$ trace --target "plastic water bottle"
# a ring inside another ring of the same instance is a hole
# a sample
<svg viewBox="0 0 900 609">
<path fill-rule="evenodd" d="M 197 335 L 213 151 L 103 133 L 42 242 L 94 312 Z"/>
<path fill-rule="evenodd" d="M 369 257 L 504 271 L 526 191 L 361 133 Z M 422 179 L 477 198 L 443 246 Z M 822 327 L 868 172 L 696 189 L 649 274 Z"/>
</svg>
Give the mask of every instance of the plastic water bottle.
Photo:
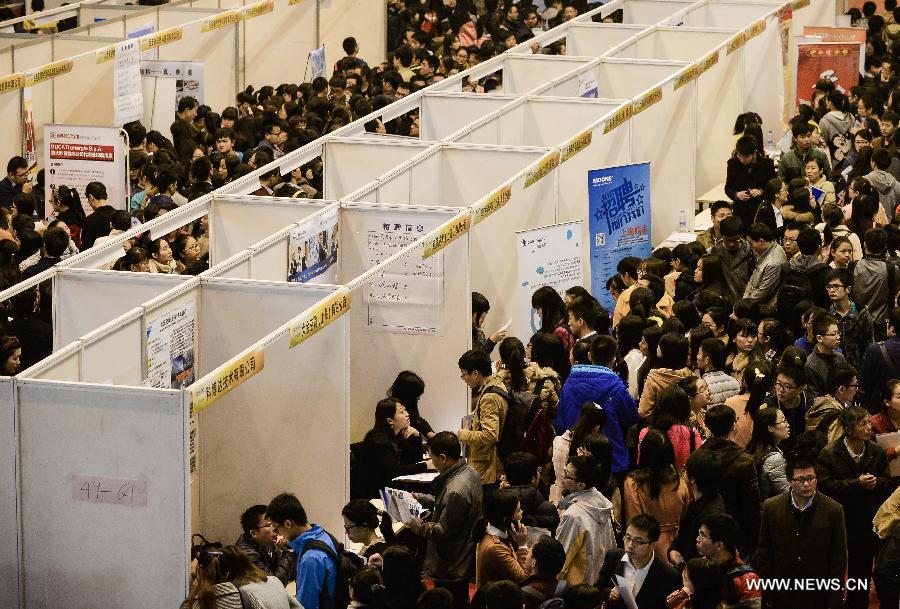
<svg viewBox="0 0 900 609">
<path fill-rule="evenodd" d="M 679 227 L 679 231 L 682 232 L 686 231 L 687 227 L 686 215 L 684 210 L 681 210 L 680 212 Z"/>
<path fill-rule="evenodd" d="M 775 145 L 773 135 L 773 131 L 769 128 L 768 133 L 767 148 L 771 150 L 772 149 L 774 149 Z"/>
</svg>

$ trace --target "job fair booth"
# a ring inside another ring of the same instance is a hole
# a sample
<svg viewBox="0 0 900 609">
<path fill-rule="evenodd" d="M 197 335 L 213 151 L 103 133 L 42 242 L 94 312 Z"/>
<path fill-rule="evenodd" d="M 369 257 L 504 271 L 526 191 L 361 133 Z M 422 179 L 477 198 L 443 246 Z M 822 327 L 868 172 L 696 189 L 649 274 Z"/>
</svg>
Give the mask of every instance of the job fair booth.
<svg viewBox="0 0 900 609">
<path fill-rule="evenodd" d="M 340 532 L 340 511 L 348 497 L 349 443 L 360 440 L 373 423 L 375 406 L 400 370 L 415 370 L 427 383 L 420 411 L 436 429 L 456 429 L 469 408 L 467 387 L 457 378 L 457 359 L 471 344 L 471 291 L 492 297 L 488 334 L 509 322 L 510 333 L 525 341 L 537 326 L 529 295 L 542 284 L 562 288 L 581 283 L 598 295 L 622 254 L 644 255 L 685 217 L 689 228 L 698 185 L 714 178 L 714 166 L 696 161 L 705 144 L 725 151 L 732 139 L 725 117 L 736 110 L 757 110 L 771 126 L 780 124 L 783 110 L 777 87 L 787 68 L 773 43 L 791 29 L 784 5 L 763 2 L 616 0 L 532 40 L 540 46 L 565 39 L 566 56 L 528 55 L 522 46 L 372 113 L 212 193 L 64 262 L 28 283 L 1 294 L 2 300 L 40 286 L 53 296 L 54 354 L 12 378 L 0 378 L 0 491 L 0 574 L 19 585 L 0 589 L 0 605 L 27 609 L 54 606 L 143 609 L 147 598 L 175 607 L 187 593 L 188 549 L 193 532 L 229 543 L 239 535 L 239 511 L 285 490 L 299 494 L 313 521 Z M 112 90 L 120 44 L 127 43 L 129 25 L 158 28 L 139 37 L 139 48 L 172 62 L 204 58 L 204 94 L 229 100 L 254 71 L 279 67 L 241 46 L 248 26 L 270 18 L 281 28 L 301 3 L 265 2 L 211 13 L 212 0 L 149 9 L 96 9 L 106 20 L 73 35 L 0 44 L 0 76 L 12 92 L 0 93 L 0 115 L 20 124 L 25 81 L 41 125 L 103 113 L 108 127 L 112 93 L 77 115 L 76 99 L 55 99 L 84 77 Z M 123 253 L 123 241 L 148 232 L 154 239 L 168 234 L 208 215 L 211 268 L 199 277 L 156 276 L 104 270 Z M 262 175 L 276 168 L 284 175 L 317 159 L 325 165 L 324 201 L 253 196 Z M 366 133 L 363 125 L 376 117 L 388 122 L 418 108 L 421 138 L 402 138 Z M 463 78 L 483 79 L 501 73 L 502 93 L 462 93 Z M 217 94 L 208 63 L 235 57 Z M 622 25 L 592 23 L 620 8 L 625 16 Z M 709 118 L 715 100 L 729 108 Z M 203 40 L 224 32 L 227 42 Z M 272 72 L 266 82 L 286 80 Z"/>
</svg>

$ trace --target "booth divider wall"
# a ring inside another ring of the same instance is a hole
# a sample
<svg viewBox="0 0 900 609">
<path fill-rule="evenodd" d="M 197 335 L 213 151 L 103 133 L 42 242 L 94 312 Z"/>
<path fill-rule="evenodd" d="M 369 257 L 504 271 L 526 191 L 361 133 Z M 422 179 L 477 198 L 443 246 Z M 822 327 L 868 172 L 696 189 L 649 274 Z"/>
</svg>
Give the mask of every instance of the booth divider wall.
<svg viewBox="0 0 900 609">
<path fill-rule="evenodd" d="M 333 200 L 340 199 L 371 182 L 385 173 L 428 149 L 434 143 L 426 141 L 386 139 L 382 140 L 371 137 L 359 137 L 355 138 L 336 138 L 327 140 L 324 144 L 324 150 L 321 154 L 324 165 L 324 197 Z M 287 173 L 287 166 L 282 164 L 282 174 Z"/>
<path fill-rule="evenodd" d="M 461 129 L 482 117 L 492 113 L 502 107 L 516 100 L 517 96 L 509 94 L 494 94 L 488 95 L 473 93 L 430 93 L 421 97 L 420 114 L 420 138 L 424 140 L 444 140 Z"/>
<path fill-rule="evenodd" d="M 17 468 L 18 439 L 13 378 L 0 378 L 0 456 L 0 577 L 5 583 L 0 589 L 0 607 L 19 608 L 20 590 L 20 517 Z"/>
<path fill-rule="evenodd" d="M 504 255 L 511 256 L 515 250 L 515 231 L 552 224 L 556 215 L 558 151 L 545 148 L 531 148 L 457 144 L 444 144 L 379 179 L 377 185 L 369 186 L 347 197 L 348 200 L 388 203 L 476 207 L 475 225 L 470 238 L 472 269 L 471 290 L 483 293 L 493 302 L 491 314 L 499 325 L 511 318 L 514 327 L 520 327 L 519 311 L 510 295 L 517 293 L 517 271 L 514 265 L 497 263 Z"/>
<path fill-rule="evenodd" d="M 696 176 L 696 193 L 704 193 L 723 182 L 724 165 L 733 152 L 733 140 L 726 136 L 732 129 L 735 117 L 743 111 L 744 92 L 742 78 L 743 48 L 728 54 L 726 45 L 739 32 L 735 30 L 705 30 L 683 27 L 658 27 L 606 53 L 607 57 L 687 61 L 696 64 L 698 95 L 697 121 Z"/>
</svg>

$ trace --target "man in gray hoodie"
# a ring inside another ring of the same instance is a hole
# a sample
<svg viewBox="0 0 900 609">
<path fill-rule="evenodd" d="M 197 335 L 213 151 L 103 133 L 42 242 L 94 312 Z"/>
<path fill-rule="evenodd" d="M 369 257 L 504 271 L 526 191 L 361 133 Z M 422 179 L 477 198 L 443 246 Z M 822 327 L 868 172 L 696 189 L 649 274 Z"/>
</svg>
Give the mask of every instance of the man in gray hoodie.
<svg viewBox="0 0 900 609">
<path fill-rule="evenodd" d="M 873 171 L 864 177 L 878 194 L 880 203 L 884 209 L 888 219 L 893 218 L 895 210 L 900 200 L 900 183 L 888 172 L 891 162 L 891 156 L 887 149 L 882 148 L 873 152 L 871 167 Z"/>
<path fill-rule="evenodd" d="M 819 126 L 823 141 L 827 144 L 832 158 L 833 165 L 837 166 L 841 164 L 850 152 L 852 144 L 852 138 L 849 134 L 854 124 L 854 118 L 847 110 L 849 101 L 841 91 L 833 90 L 826 97 L 826 105 L 829 111 L 820 121 Z"/>
</svg>

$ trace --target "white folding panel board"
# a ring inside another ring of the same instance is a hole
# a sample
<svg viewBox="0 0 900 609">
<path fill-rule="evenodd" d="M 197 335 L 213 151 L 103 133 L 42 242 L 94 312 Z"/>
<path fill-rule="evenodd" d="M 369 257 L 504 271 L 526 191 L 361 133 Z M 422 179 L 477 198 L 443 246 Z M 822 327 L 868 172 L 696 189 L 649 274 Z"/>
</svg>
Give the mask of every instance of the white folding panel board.
<svg viewBox="0 0 900 609">
<path fill-rule="evenodd" d="M 242 90 L 250 84 L 257 89 L 263 85 L 277 86 L 280 82 L 302 82 L 311 80 L 310 76 L 303 76 L 309 53 L 315 49 L 319 34 L 317 30 L 318 2 L 304 1 L 291 4 L 291 0 L 274 0 L 274 11 L 240 22 L 243 66 L 244 71 L 238 88 Z M 326 49 L 326 62 L 330 68 L 344 54 L 339 47 Z"/>
<path fill-rule="evenodd" d="M 469 348 L 471 338 L 469 268 L 469 242 L 464 235 L 439 252 L 443 300 L 440 312 L 440 334 L 434 335 L 373 331 L 368 324 L 368 282 L 353 290 L 351 295 L 350 322 L 350 441 L 360 441 L 373 425 L 375 406 L 401 370 L 412 370 L 423 378 L 426 388 L 419 405 L 421 414 L 437 430 L 457 430 L 461 417 L 468 413 L 466 386 L 458 381 L 457 359 Z M 431 209 L 347 203 L 341 210 L 341 277 L 354 278 L 373 268 L 369 263 L 369 238 L 376 238 L 380 224 L 386 222 L 414 226 L 425 223 L 439 225 L 458 214 L 460 209 Z M 415 264 L 422 251 L 420 247 L 404 257 L 404 263 Z M 491 324 L 501 318 L 491 309 Z"/>
<path fill-rule="evenodd" d="M 360 57 L 371 66 L 378 66 L 386 57 L 386 22 L 387 14 L 383 3 L 360 0 L 329 0 L 319 2 L 319 27 L 318 36 L 320 43 L 326 47 L 326 58 L 331 66 L 344 55 L 341 44 L 345 37 L 351 34 L 355 37 L 360 48 Z"/>
<path fill-rule="evenodd" d="M 61 269 L 53 279 L 54 329 L 54 348 L 57 349 L 82 336 L 97 329 L 143 303 L 156 297 L 190 279 L 188 276 L 78 269 Z"/>
<path fill-rule="evenodd" d="M 535 55 L 531 56 L 509 54 L 502 65 L 503 73 L 503 93 L 520 95 L 529 92 L 551 80 L 579 67 L 584 66 L 591 62 L 590 58 L 579 58 L 563 56 Z"/>
<path fill-rule="evenodd" d="M 224 195 L 213 199 L 209 222 L 210 226 L 209 250 L 211 267 L 246 249 L 257 242 L 290 224 L 297 222 L 326 207 L 330 202 L 326 201 L 272 197 L 255 197 L 250 195 L 232 196 Z"/>
<path fill-rule="evenodd" d="M 782 124 L 782 102 L 784 93 L 784 69 L 782 61 L 782 51 L 777 12 L 780 5 L 773 3 L 721 0 L 705 2 L 683 15 L 683 25 L 688 27 L 738 29 L 743 30 L 759 20 L 765 19 L 766 27 L 762 33 L 748 41 L 744 47 L 744 111 L 755 111 L 762 117 L 764 134 L 769 128 L 779 132 Z"/>
<path fill-rule="evenodd" d="M 346 318 L 341 318 L 293 349 L 289 349 L 287 333 L 266 348 L 264 369 L 199 413 L 200 481 L 200 531 L 209 538 L 232 544 L 240 533 L 240 512 L 252 505 L 265 503 L 284 490 L 297 493 L 311 520 L 334 532 L 342 531 L 340 512 L 347 499 L 348 469 L 348 445 L 346 427 L 347 353 Z M 207 372 L 233 357 L 333 292 L 333 288 L 298 284 L 280 284 L 218 279 L 203 279 L 200 318 L 200 347 Z"/>
<path fill-rule="evenodd" d="M 30 608 L 53 607 L 89 607 L 93 609 L 145 609 L 149 598 L 159 607 L 178 607 L 187 592 L 189 544 L 186 447 L 187 415 L 183 392 L 138 388 L 111 387 L 24 379 L 17 381 L 18 414 L 20 425 L 25 606 Z"/>
<path fill-rule="evenodd" d="M 125 18 L 123 17 L 113 19 L 84 26 L 84 30 L 77 30 L 78 32 L 85 31 L 91 35 L 105 36 L 124 37 L 126 34 Z"/>
<path fill-rule="evenodd" d="M 698 77 L 698 116 L 696 193 L 704 193 L 722 183 L 724 176 L 724 166 L 733 151 L 733 139 L 730 134 L 736 116 L 743 111 L 743 77 L 744 50 L 740 49 L 727 55 L 724 45 L 738 32 L 734 30 L 704 30 L 666 27 L 654 30 L 611 52 L 608 56 L 629 59 L 648 59 L 696 62 L 710 58 L 714 52 L 718 58 L 715 64 Z"/>
<path fill-rule="evenodd" d="M 814 0 L 806 6 L 799 10 L 794 9 L 792 18 L 793 22 L 793 31 L 799 33 L 803 32 L 805 26 L 831 27 L 836 26 L 836 15 L 844 13 L 843 3 L 836 0 Z"/>
<path fill-rule="evenodd" d="M 428 149 L 431 143 L 412 141 L 381 141 L 370 138 L 336 138 L 326 141 L 324 149 L 324 197 L 333 200 L 341 199 L 369 183 L 381 175 Z"/>
<path fill-rule="evenodd" d="M 82 349 L 81 360 L 81 381 L 87 383 L 140 387 L 145 376 L 142 361 L 142 342 L 143 338 L 142 313 L 141 309 L 135 309 L 130 312 L 89 334 L 81 340 Z"/>
<path fill-rule="evenodd" d="M 519 148 L 448 144 L 418 162 L 385 177 L 377 189 L 367 195 L 376 197 L 378 203 L 433 204 L 460 207 L 468 207 L 497 192 L 512 178 L 538 162 L 548 154 L 547 148 Z M 492 303 L 492 315 L 496 314 L 501 323 L 511 318 L 516 325 L 518 313 L 513 301 L 501 295 L 515 293 L 516 271 L 514 266 L 496 263 L 515 252 L 515 231 L 551 224 L 555 221 L 557 189 L 557 174 L 553 172 L 528 188 L 523 188 L 521 178 L 512 186 L 510 202 L 472 230 L 471 244 L 472 274 L 472 290 L 485 294 Z"/>
<path fill-rule="evenodd" d="M 19 513 L 16 467 L 18 443 L 14 394 L 14 381 L 10 378 L 1 378 L 0 383 L 0 452 L 0 577 L 4 583 L 0 588 L 0 606 L 14 608 L 19 606 L 19 558 L 20 546 L 18 517 Z"/>
<path fill-rule="evenodd" d="M 0 123 L 12 126 L 22 121 L 21 101 L 22 93 L 18 90 L 0 93 Z M 21 154 L 22 146 L 22 128 L 11 128 L 4 129 L 5 135 L 0 140 L 0 158 L 9 158 Z M 13 70 L 12 49 L 5 49 L 0 52 L 0 74 L 10 74 Z"/>
<path fill-rule="evenodd" d="M 645 30 L 647 26 L 635 25 L 585 23 L 576 23 L 566 30 L 566 55 L 573 56 L 598 57 L 606 53 L 610 49 L 632 38 Z"/>
<path fill-rule="evenodd" d="M 42 164 L 43 139 L 44 125 L 55 122 L 54 113 L 54 78 L 31 86 L 32 110 L 34 123 L 36 148 L 39 164 Z M 17 72 L 26 72 L 40 67 L 53 61 L 52 47 L 53 43 L 51 38 L 45 38 L 13 47 L 13 69 Z M 15 130 L 21 134 L 22 115 L 20 110 L 19 114 L 14 123 L 8 123 L 18 126 Z M 21 98 L 22 91 L 5 94 Z M 11 130 L 7 127 L 4 131 Z M 15 154 L 21 154 L 20 150 Z"/>
<path fill-rule="evenodd" d="M 683 1 L 663 0 L 626 0 L 623 6 L 623 23 L 630 24 L 654 24 L 678 12 L 691 6 L 695 2 L 688 0 Z"/>
<path fill-rule="evenodd" d="M 116 39 L 104 38 L 97 39 L 91 46 L 83 40 L 55 39 L 56 58 L 60 59 L 79 53 L 87 53 L 75 58 L 72 71 L 53 79 L 54 92 L 53 101 L 55 124 L 75 124 L 113 126 L 114 116 L 114 79 L 115 61 L 97 62 L 95 53 L 89 53 L 114 43 Z M 46 167 L 43 158 L 43 144 L 38 147 L 39 167 Z M 43 128 L 37 128 L 37 116 L 35 116 L 36 139 L 43 140 Z M 89 82 L 90 86 L 83 85 Z"/>
<path fill-rule="evenodd" d="M 491 113 L 516 99 L 515 95 L 499 94 L 488 95 L 473 93 L 435 93 L 422 96 L 420 111 L 420 139 L 425 140 L 442 140 L 478 119 Z"/>
<path fill-rule="evenodd" d="M 235 60 L 237 45 L 237 25 L 218 28 L 208 32 L 202 32 L 201 23 L 193 21 L 215 13 L 215 11 L 182 7 L 160 7 L 159 16 L 159 31 L 176 26 L 181 26 L 183 30 L 181 40 L 159 47 L 159 60 L 164 61 L 194 61 L 203 63 L 204 103 L 212 108 L 221 109 L 233 104 L 238 83 L 237 66 Z"/>
</svg>

